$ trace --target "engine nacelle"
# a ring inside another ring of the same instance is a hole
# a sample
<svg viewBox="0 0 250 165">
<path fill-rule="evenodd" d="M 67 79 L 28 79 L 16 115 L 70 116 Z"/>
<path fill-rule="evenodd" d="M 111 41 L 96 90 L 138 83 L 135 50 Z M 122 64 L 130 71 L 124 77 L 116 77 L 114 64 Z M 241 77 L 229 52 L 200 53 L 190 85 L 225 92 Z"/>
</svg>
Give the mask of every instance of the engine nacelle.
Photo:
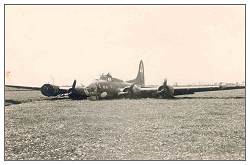
<svg viewBox="0 0 250 165">
<path fill-rule="evenodd" d="M 58 86 L 56 86 L 49 84 L 44 84 L 41 88 L 41 93 L 46 96 L 51 97 L 52 96 L 56 96 L 60 94 L 60 90 Z"/>
<path fill-rule="evenodd" d="M 70 99 L 76 100 L 80 100 L 87 99 L 87 98 L 89 95 L 88 96 L 88 91 L 85 91 L 88 89 L 84 88 L 71 88 L 68 90 L 69 94 L 70 95 L 68 95 Z"/>
<path fill-rule="evenodd" d="M 174 88 L 170 86 L 166 86 L 166 87 L 163 85 L 162 85 L 158 87 L 158 91 L 157 89 L 159 95 L 164 98 L 170 98 L 174 97 Z"/>
<path fill-rule="evenodd" d="M 134 98 L 139 97 L 141 93 L 140 87 L 139 87 L 134 84 L 128 87 L 124 88 L 122 92 L 125 97 Z"/>
</svg>

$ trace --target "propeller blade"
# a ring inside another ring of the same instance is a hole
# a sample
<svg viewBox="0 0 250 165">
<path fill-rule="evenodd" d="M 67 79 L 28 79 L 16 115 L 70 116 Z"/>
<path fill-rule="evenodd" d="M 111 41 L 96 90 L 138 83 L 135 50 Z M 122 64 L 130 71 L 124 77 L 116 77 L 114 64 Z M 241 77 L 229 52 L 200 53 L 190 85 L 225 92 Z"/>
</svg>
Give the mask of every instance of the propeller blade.
<svg viewBox="0 0 250 165">
<path fill-rule="evenodd" d="M 133 89 L 135 85 L 135 83 L 133 83 L 130 87 L 129 89 L 130 93 L 133 93 Z"/>
<path fill-rule="evenodd" d="M 165 88 L 167 88 L 167 79 L 164 79 L 163 86 Z"/>
<path fill-rule="evenodd" d="M 135 84 L 134 82 L 130 87 L 130 89 L 134 89 L 133 88 Z"/>
<path fill-rule="evenodd" d="M 76 80 L 74 80 L 72 87 L 72 89 L 74 89 L 76 85 Z"/>
</svg>

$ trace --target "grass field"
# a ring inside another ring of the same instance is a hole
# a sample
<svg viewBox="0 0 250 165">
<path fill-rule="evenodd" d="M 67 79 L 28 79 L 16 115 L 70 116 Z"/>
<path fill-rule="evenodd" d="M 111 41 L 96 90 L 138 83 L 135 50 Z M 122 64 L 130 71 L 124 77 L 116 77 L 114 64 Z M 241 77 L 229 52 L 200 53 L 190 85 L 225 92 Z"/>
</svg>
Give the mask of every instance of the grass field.
<svg viewBox="0 0 250 165">
<path fill-rule="evenodd" d="M 245 90 L 240 90 L 222 91 L 201 93 L 177 98 L 172 100 L 154 99 L 147 99 L 131 100 L 127 99 L 117 100 L 98 101 L 44 100 L 44 98 L 39 92 L 25 91 L 11 91 L 7 90 L 5 94 L 5 100 L 18 101 L 19 104 L 6 104 L 5 111 L 5 160 L 245 160 Z"/>
</svg>

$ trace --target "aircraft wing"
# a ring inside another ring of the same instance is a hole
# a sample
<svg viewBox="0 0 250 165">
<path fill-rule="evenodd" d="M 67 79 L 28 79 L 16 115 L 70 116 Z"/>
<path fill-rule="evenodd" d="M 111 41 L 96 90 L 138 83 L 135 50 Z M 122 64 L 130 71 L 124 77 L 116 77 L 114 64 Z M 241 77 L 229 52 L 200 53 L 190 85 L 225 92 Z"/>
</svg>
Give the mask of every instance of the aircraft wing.
<svg viewBox="0 0 250 165">
<path fill-rule="evenodd" d="M 36 90 L 41 91 L 42 94 L 49 97 L 52 96 L 60 96 L 60 95 L 68 93 L 68 91 L 70 87 L 61 87 L 49 84 L 45 84 L 41 87 L 37 87 L 25 86 L 9 85 L 5 85 L 5 87 L 13 88 L 15 89 L 6 89 L 11 91 L 15 90 L 20 91 L 31 91 Z"/>
<path fill-rule="evenodd" d="M 15 88 L 18 89 L 33 90 L 41 90 L 41 87 L 35 87 L 27 86 L 23 86 L 9 85 L 5 85 L 5 87 Z M 65 91 L 67 91 L 72 87 L 70 86 L 60 86 L 60 90 L 67 92 Z"/>
<path fill-rule="evenodd" d="M 194 94 L 196 92 L 204 92 L 211 91 L 228 90 L 239 89 L 243 89 L 246 87 L 244 86 L 200 86 L 196 87 L 173 87 L 174 89 L 174 95 L 179 95 Z"/>
<path fill-rule="evenodd" d="M 41 90 L 41 88 L 40 87 L 36 87 L 22 86 L 9 85 L 5 85 L 5 87 L 7 87 L 19 89 L 32 90 Z"/>
</svg>

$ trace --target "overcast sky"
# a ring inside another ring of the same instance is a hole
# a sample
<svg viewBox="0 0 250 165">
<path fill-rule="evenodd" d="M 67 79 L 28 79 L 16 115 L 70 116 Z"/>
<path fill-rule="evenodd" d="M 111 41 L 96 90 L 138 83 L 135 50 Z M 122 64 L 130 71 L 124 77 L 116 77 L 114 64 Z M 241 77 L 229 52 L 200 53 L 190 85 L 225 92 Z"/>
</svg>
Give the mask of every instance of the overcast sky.
<svg viewBox="0 0 250 165">
<path fill-rule="evenodd" d="M 140 59 L 144 61 L 146 84 L 160 84 L 166 77 L 171 84 L 175 82 L 182 84 L 216 82 L 242 82 L 245 78 L 245 41 L 244 6 L 230 6 L 214 5 L 192 6 L 155 5 L 133 6 L 91 6 L 87 5 L 77 6 L 45 6 L 27 6 L 23 5 L 17 6 L 5 6 L 5 62 L 6 84 L 38 86 L 48 82 L 63 85 L 72 84 L 74 78 L 80 83 L 86 85 L 103 73 L 109 72 L 115 77 L 127 80 L 135 78 L 137 72 Z"/>
</svg>

